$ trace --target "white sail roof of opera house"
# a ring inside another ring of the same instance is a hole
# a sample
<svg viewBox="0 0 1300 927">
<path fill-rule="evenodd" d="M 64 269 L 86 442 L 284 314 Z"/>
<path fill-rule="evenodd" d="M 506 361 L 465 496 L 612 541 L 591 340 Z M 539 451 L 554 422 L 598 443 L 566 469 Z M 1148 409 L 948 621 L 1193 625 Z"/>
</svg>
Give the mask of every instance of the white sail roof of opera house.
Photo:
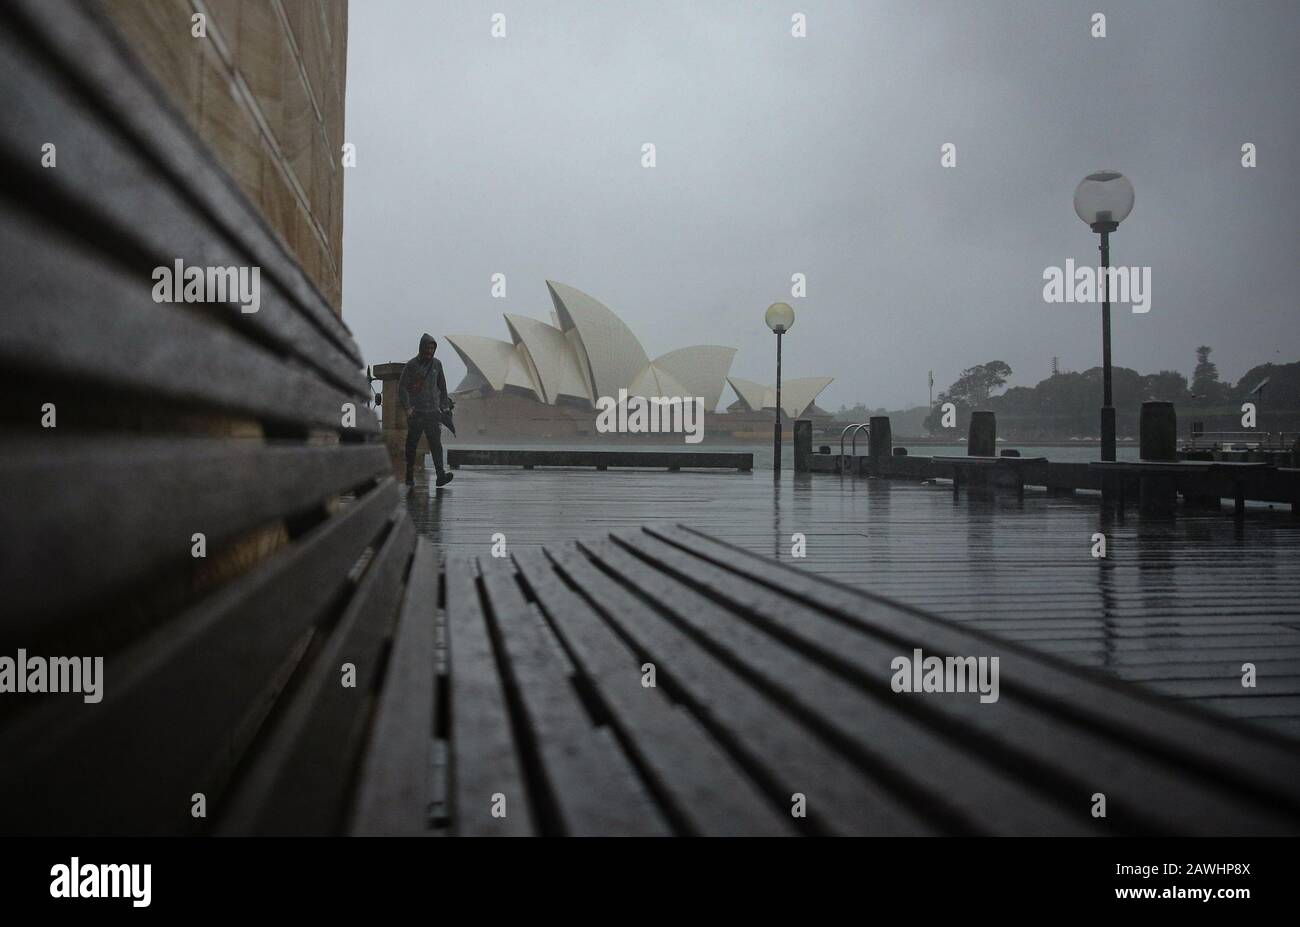
<svg viewBox="0 0 1300 927">
<path fill-rule="evenodd" d="M 792 418 L 799 418 L 813 405 L 818 395 L 834 380 L 830 377 L 809 377 L 783 380 L 781 402 L 783 412 Z M 740 403 L 746 411 L 759 411 L 763 409 L 775 409 L 776 403 L 775 387 L 736 377 L 728 377 L 727 381 L 736 393 Z"/>
<path fill-rule="evenodd" d="M 554 326 L 525 316 L 506 314 L 505 320 L 516 346 L 522 346 L 526 358 L 531 365 L 531 372 L 536 379 L 541 401 L 553 405 L 560 396 L 593 402 L 594 398 L 591 394 L 572 354 L 572 350 L 562 331 Z"/>
<path fill-rule="evenodd" d="M 601 396 L 616 398 L 622 389 L 630 396 L 702 397 L 706 411 L 717 409 L 736 348 L 704 344 L 673 350 L 652 361 L 628 326 L 606 306 L 580 290 L 554 281 L 546 281 L 554 307 L 552 324 L 516 314 L 504 315 L 511 342 L 474 335 L 450 335 L 446 337 L 465 364 L 467 373 L 455 392 L 488 389 L 494 392 L 519 391 L 549 405 L 571 400 L 592 405 Z"/>
<path fill-rule="evenodd" d="M 653 367 L 668 374 L 684 385 L 690 396 L 704 396 L 705 410 L 715 410 L 720 400 L 726 378 L 737 349 L 723 346 L 705 345 L 678 349 L 667 353 L 654 360 Z"/>
<path fill-rule="evenodd" d="M 586 380 L 591 384 L 593 396 L 616 396 L 619 388 L 630 389 L 650 362 L 643 348 L 626 324 L 604 305 L 581 291 L 563 284 L 547 280 L 546 284 L 550 292 L 561 327 L 569 336 L 576 334 L 575 350 Z"/>
<path fill-rule="evenodd" d="M 758 411 L 764 408 L 775 407 L 774 389 L 756 382 L 736 377 L 728 377 L 727 381 L 732 387 L 742 404 L 750 411 Z"/>
<path fill-rule="evenodd" d="M 486 387 L 496 391 L 502 391 L 509 387 L 521 390 L 537 399 L 541 397 L 528 368 L 528 361 L 515 344 L 490 338 L 468 335 L 446 336 L 466 366 L 467 373 L 458 390 Z"/>
</svg>

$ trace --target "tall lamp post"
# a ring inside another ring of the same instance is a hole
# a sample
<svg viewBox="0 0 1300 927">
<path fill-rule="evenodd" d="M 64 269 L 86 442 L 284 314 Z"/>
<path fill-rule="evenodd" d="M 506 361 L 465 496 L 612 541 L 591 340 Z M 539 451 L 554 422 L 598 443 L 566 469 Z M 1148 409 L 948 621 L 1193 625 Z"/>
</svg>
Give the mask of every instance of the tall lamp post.
<svg viewBox="0 0 1300 927">
<path fill-rule="evenodd" d="M 782 336 L 793 327 L 795 316 L 791 306 L 783 302 L 777 302 L 769 306 L 765 314 L 765 322 L 777 336 L 776 406 L 774 432 L 774 453 L 773 462 L 774 480 L 779 479 L 781 470 L 782 434 L 781 378 L 781 358 Z"/>
<path fill-rule="evenodd" d="M 1104 170 L 1087 175 L 1076 188 L 1073 201 L 1076 214 L 1100 236 L 1101 282 L 1103 298 L 1102 317 L 1103 352 L 1103 405 L 1101 411 L 1101 460 L 1113 462 L 1116 458 L 1116 429 L 1112 390 L 1111 323 L 1109 289 L 1109 236 L 1129 214 L 1134 204 L 1135 194 L 1131 182 L 1121 173 L 1111 170 Z"/>
</svg>

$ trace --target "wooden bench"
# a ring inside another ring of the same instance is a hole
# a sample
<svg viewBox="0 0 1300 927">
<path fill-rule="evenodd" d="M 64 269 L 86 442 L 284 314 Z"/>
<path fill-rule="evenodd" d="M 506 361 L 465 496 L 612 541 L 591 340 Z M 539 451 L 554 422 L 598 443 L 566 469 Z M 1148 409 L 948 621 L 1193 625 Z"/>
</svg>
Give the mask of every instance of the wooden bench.
<svg viewBox="0 0 1300 927">
<path fill-rule="evenodd" d="M 964 480 L 972 488 L 987 489 L 1001 488 L 1013 490 L 1023 499 L 1026 470 L 1033 470 L 1048 462 L 1046 457 L 971 456 L 937 456 L 932 458 L 933 464 L 952 467 L 954 496 L 958 493 Z"/>
<path fill-rule="evenodd" d="M 1016 645 L 744 551 L 686 528 L 646 528 L 503 557 L 453 557 L 439 574 L 438 637 L 446 647 L 436 683 L 431 678 L 433 565 L 417 554 L 420 619 L 404 610 L 398 632 L 420 635 L 420 656 L 407 675 L 409 693 L 382 692 L 377 724 L 392 734 L 391 755 L 428 756 L 429 692 L 436 693 L 435 755 L 446 759 L 427 776 L 440 816 L 434 831 L 462 835 L 585 834 L 1300 834 L 1300 759 L 1294 747 Z M 906 693 L 893 691 L 894 660 L 924 655 L 999 658 L 1000 697 L 986 704 L 976 693 Z M 388 823 L 411 825 L 421 809 L 414 800 Z M 1105 797 L 1105 817 L 1094 817 L 1099 795 Z"/>
<path fill-rule="evenodd" d="M 356 343 L 264 221 L 121 45 L 93 5 L 17 1 L 0 6 L 0 77 L 5 85 L 0 153 L 0 276 L 6 287 L 0 320 L 0 378 L 7 396 L 0 431 L 0 583 L 5 599 L 0 658 L 103 658 L 102 700 L 91 704 L 77 693 L 0 692 L 0 830 L 4 833 L 322 833 L 343 830 L 353 805 L 363 753 L 372 779 L 382 770 L 381 754 L 365 750 L 379 681 L 406 673 L 409 655 L 392 643 L 396 616 L 405 588 L 415 553 L 414 531 L 393 480 Z M 249 314 L 233 303 L 161 304 L 152 301 L 154 267 L 259 266 L 261 309 Z M 58 145 L 58 168 L 42 169 L 38 156 L 47 140 Z M 343 687 L 344 663 L 355 669 L 355 686 Z"/>
<path fill-rule="evenodd" d="M 753 469 L 753 453 L 723 452 L 613 450 L 559 449 L 485 449 L 451 448 L 448 452 L 448 466 L 457 469 L 463 466 L 486 466 L 534 468 L 539 467 L 593 467 L 598 470 L 618 468 L 666 469 L 672 471 L 683 469 L 734 469 L 745 473 Z"/>
<path fill-rule="evenodd" d="M 1234 511 L 1237 516 L 1244 515 L 1247 481 L 1268 471 L 1277 470 L 1273 464 L 1262 462 L 1169 461 L 1139 460 L 1135 461 L 1094 461 L 1089 463 L 1089 468 L 1106 475 L 1113 474 L 1119 477 L 1116 481 L 1118 491 L 1117 504 L 1122 512 L 1125 505 L 1127 483 L 1136 482 L 1144 498 L 1163 489 L 1169 496 L 1181 489 L 1188 495 L 1203 495 L 1208 491 L 1217 497 L 1225 495 L 1234 499 Z M 1194 484 L 1200 491 L 1191 494 L 1187 491 L 1189 483 Z"/>
</svg>

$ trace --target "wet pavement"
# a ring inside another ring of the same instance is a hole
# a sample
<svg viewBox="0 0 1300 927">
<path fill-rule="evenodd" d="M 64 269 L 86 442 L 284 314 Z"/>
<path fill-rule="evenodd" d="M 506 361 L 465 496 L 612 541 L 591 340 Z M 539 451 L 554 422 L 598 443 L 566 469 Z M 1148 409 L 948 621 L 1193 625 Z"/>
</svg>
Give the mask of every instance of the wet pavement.
<svg viewBox="0 0 1300 927">
<path fill-rule="evenodd" d="M 1024 500 L 954 498 L 949 485 L 785 474 L 776 486 L 769 470 L 754 473 L 495 469 L 459 469 L 451 486 L 434 491 L 431 473 L 406 496 L 418 528 L 444 551 L 490 556 L 495 543 L 510 551 L 556 544 L 650 523 L 682 523 L 748 549 L 1020 642 L 1300 739 L 1300 524 L 1284 506 L 1252 508 L 1240 522 L 1227 511 L 1182 514 L 1172 519 L 1142 518 L 1132 511 L 1122 524 L 1102 515 L 1097 496 L 1053 497 L 1029 491 Z M 1243 663 L 1255 664 L 1256 686 L 1242 686 Z M 1106 557 L 1093 557 L 1098 534 L 1105 534 Z"/>
</svg>

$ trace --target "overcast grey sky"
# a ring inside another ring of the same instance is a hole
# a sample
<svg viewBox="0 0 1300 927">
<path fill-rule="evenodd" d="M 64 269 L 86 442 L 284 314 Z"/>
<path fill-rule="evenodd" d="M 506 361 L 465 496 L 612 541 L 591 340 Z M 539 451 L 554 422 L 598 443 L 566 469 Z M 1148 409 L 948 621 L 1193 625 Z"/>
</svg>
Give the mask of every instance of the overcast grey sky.
<svg viewBox="0 0 1300 927">
<path fill-rule="evenodd" d="M 1049 374 L 1051 356 L 1075 371 L 1101 363 L 1099 307 L 1043 302 L 1043 269 L 1067 261 L 1097 263 L 1096 236 L 1072 213 L 1071 194 L 1082 175 L 1103 167 L 1124 171 L 1137 189 L 1135 210 L 1112 238 L 1113 263 L 1152 266 L 1152 307 L 1149 314 L 1115 313 L 1115 363 L 1147 371 L 1168 368 L 1190 373 L 1197 344 L 1210 344 L 1223 377 L 1235 380 L 1255 363 L 1300 360 L 1299 262 L 1300 2 L 1167 2 L 703 0 L 504 0 L 430 3 L 423 0 L 353 0 L 350 7 L 346 138 L 357 145 L 358 164 L 345 176 L 344 313 L 371 364 L 410 358 L 421 331 L 508 338 L 503 311 L 549 319 L 546 277 L 568 283 L 604 302 L 629 324 L 652 356 L 695 343 L 738 347 L 731 374 L 771 383 L 775 345 L 761 318 L 768 303 L 785 298 L 799 314 L 785 345 L 785 376 L 834 375 L 819 403 L 899 407 L 926 402 L 929 368 L 940 390 L 971 364 L 1002 358 L 1014 368 L 1011 385 L 1031 385 Z M 464 369 L 446 343 L 439 349 L 454 387 Z M 508 299 L 490 297 L 490 276 L 507 274 Z M 790 299 L 790 277 L 807 274 L 807 298 Z M 1094 11 L 1107 13 L 1107 37 L 1090 36 Z M 794 12 L 807 14 L 807 38 L 790 37 Z M 940 167 L 940 146 L 957 145 L 957 167 Z M 1241 145 L 1257 145 L 1258 167 L 1241 167 Z M 506 14 L 506 39 L 489 34 L 494 12 Z M 657 146 L 657 167 L 640 166 L 645 141 Z"/>
</svg>

